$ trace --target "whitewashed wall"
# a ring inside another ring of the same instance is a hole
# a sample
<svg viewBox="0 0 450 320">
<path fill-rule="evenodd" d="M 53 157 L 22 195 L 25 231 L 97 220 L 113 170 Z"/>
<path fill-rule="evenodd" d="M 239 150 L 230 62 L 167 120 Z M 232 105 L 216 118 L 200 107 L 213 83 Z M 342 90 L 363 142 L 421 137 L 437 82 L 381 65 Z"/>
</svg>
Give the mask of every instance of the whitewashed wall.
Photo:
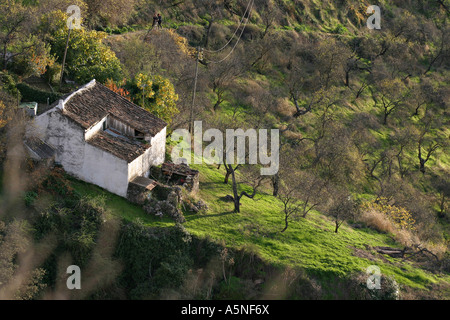
<svg viewBox="0 0 450 320">
<path fill-rule="evenodd" d="M 56 152 L 55 161 L 61 164 L 67 172 L 75 176 L 82 178 L 80 174 L 83 166 L 85 145 L 84 134 L 84 130 L 77 124 L 68 118 L 62 115 L 56 108 L 55 110 L 44 114 L 36 118 L 36 124 L 44 132 L 41 137 L 49 144 L 56 148 Z"/>
<path fill-rule="evenodd" d="M 152 165 L 157 166 L 157 165 L 161 165 L 165 160 L 166 144 L 166 135 L 167 127 L 165 127 L 165 128 L 152 138 L 151 143 Z"/>
<path fill-rule="evenodd" d="M 103 120 L 86 132 L 83 128 L 68 118 L 62 115 L 58 108 L 55 108 L 37 117 L 36 117 L 30 131 L 32 135 L 37 135 L 56 149 L 56 154 L 55 161 L 61 164 L 66 172 L 84 181 L 95 184 L 119 196 L 126 197 L 128 185 L 128 182 L 138 176 L 148 176 L 151 166 L 161 165 L 165 160 L 166 134 L 166 127 L 151 139 L 151 147 L 141 156 L 129 164 L 124 160 L 118 158 L 107 152 L 86 143 L 84 137 L 90 137 L 102 127 Z"/>
<path fill-rule="evenodd" d="M 151 139 L 151 147 L 143 155 L 139 157 L 129 164 L 128 171 L 128 175 L 130 180 L 134 179 L 137 176 L 147 176 L 150 172 L 150 166 L 156 166 L 162 164 L 165 160 L 166 134 L 166 128 L 165 128 Z"/>
<path fill-rule="evenodd" d="M 61 164 L 66 172 L 81 180 L 95 184 L 107 190 L 120 196 L 126 197 L 128 185 L 128 165 L 126 161 L 118 158 L 108 153 L 85 142 L 85 130 L 68 118 L 64 116 L 56 109 L 54 110 L 41 115 L 35 119 L 34 128 L 34 133 L 39 132 L 39 136 L 48 143 L 56 148 L 56 153 L 55 161 Z M 97 128 L 93 128 L 88 132 L 92 133 L 95 132 Z M 94 127 L 100 126 L 101 129 L 101 122 Z"/>
<path fill-rule="evenodd" d="M 85 140 L 89 140 L 91 138 L 97 133 L 101 130 L 103 130 L 103 124 L 106 120 L 107 121 L 108 116 L 107 116 L 104 118 L 96 124 L 87 130 L 86 129 L 85 136 Z"/>
<path fill-rule="evenodd" d="M 126 198 L 128 185 L 128 165 L 127 161 L 118 158 L 107 152 L 86 143 L 85 148 L 83 166 L 81 176 L 84 181 L 95 184 L 113 193 Z"/>
</svg>

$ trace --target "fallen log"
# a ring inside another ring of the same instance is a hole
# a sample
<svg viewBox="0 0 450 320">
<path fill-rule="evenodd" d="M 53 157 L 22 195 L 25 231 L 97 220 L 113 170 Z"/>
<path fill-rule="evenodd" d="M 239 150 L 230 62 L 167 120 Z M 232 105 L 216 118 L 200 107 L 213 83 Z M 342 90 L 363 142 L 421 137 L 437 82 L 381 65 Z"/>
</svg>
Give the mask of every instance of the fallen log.
<svg viewBox="0 0 450 320">
<path fill-rule="evenodd" d="M 406 251 L 410 248 L 406 247 L 403 249 L 387 247 L 374 247 L 375 250 L 379 253 L 388 255 L 395 258 L 404 258 Z"/>
<path fill-rule="evenodd" d="M 395 258 L 404 258 L 404 259 L 413 257 L 414 256 L 421 254 L 426 257 L 429 258 L 426 254 L 428 254 L 432 256 L 437 261 L 439 261 L 439 259 L 434 253 L 427 249 L 419 246 L 415 246 L 417 250 L 412 249 L 414 248 L 406 247 L 403 249 L 387 247 L 383 247 L 379 246 L 380 247 L 374 247 L 375 250 L 379 253 L 388 255 Z"/>
</svg>

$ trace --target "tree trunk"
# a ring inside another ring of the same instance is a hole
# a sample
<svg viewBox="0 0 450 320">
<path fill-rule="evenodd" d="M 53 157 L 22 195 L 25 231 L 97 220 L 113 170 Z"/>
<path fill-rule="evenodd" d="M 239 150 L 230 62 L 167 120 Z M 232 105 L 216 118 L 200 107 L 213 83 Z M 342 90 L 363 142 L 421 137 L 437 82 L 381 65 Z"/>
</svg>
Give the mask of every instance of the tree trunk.
<svg viewBox="0 0 450 320">
<path fill-rule="evenodd" d="M 228 184 L 229 180 L 230 172 L 227 170 L 229 169 L 227 169 L 224 180 L 224 184 Z"/>
<path fill-rule="evenodd" d="M 285 226 L 283 230 L 281 230 L 281 234 L 282 233 L 287 230 L 288 226 L 288 215 L 285 215 Z"/>
<path fill-rule="evenodd" d="M 208 22 L 207 30 L 206 35 L 205 42 L 204 46 L 206 50 L 208 47 L 209 39 L 212 27 L 212 25 L 214 21 L 213 19 L 210 19 Z"/>
<path fill-rule="evenodd" d="M 389 114 L 386 109 L 384 113 L 383 125 L 387 125 L 387 121 L 388 115 Z"/>
<path fill-rule="evenodd" d="M 338 221 L 335 221 L 335 233 L 338 233 L 339 225 Z"/>
<path fill-rule="evenodd" d="M 234 169 L 233 171 L 232 165 L 227 165 L 227 172 L 230 171 L 232 178 L 233 197 L 234 205 L 234 211 L 235 213 L 239 213 L 240 211 L 240 196 L 238 195 L 237 184 Z"/>
<path fill-rule="evenodd" d="M 217 111 L 217 110 L 224 100 L 223 97 L 223 93 L 225 92 L 219 88 L 218 88 L 216 93 L 217 97 L 217 99 L 213 107 L 213 110 L 216 111 Z"/>
<path fill-rule="evenodd" d="M 424 175 L 425 173 L 425 165 L 426 161 L 424 159 L 420 158 L 419 161 L 420 159 L 420 173 L 421 171 Z"/>
<path fill-rule="evenodd" d="M 439 218 L 444 218 L 446 216 L 445 209 L 445 194 L 443 191 L 442 194 L 440 201 L 439 208 L 440 206 L 440 211 L 438 215 Z"/>
<path fill-rule="evenodd" d="M 237 197 L 234 197 L 234 212 L 236 213 L 240 213 L 240 199 L 237 195 Z"/>
<path fill-rule="evenodd" d="M 5 43 L 3 51 L 3 62 L 4 70 L 8 69 L 7 68 L 7 46 Z"/>
<path fill-rule="evenodd" d="M 279 175 L 277 172 L 272 178 L 273 194 L 274 197 L 278 196 L 279 188 L 279 183 L 280 177 L 279 179 Z"/>
</svg>

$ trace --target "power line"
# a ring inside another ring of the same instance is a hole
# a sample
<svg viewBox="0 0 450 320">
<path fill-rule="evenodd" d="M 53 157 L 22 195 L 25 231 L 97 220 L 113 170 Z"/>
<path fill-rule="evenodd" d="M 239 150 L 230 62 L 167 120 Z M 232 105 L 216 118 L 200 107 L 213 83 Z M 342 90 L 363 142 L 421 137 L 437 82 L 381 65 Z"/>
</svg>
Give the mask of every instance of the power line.
<svg viewBox="0 0 450 320">
<path fill-rule="evenodd" d="M 251 12 L 251 10 L 253 6 L 253 0 L 249 1 L 251 2 L 250 11 L 247 18 L 243 28 L 235 44 L 230 52 L 222 59 L 218 61 L 209 61 L 209 63 L 216 64 L 220 63 L 226 60 L 233 52 L 237 46 L 242 36 L 248 22 L 250 18 Z"/>
<path fill-rule="evenodd" d="M 193 131 L 193 119 L 195 103 L 197 87 L 198 71 L 198 65 L 200 60 L 203 60 L 203 53 L 204 49 L 199 47 L 197 49 L 196 65 L 195 69 L 194 84 L 193 92 L 192 101 L 189 120 L 189 131 L 192 135 Z M 236 43 L 230 52 L 226 57 L 221 60 L 216 62 L 212 61 L 209 63 L 219 63 L 227 59 L 232 53 L 236 47 L 240 40 L 242 36 L 248 22 L 251 14 L 251 10 L 253 6 L 254 0 L 249 0 L 250 10 L 248 5 L 240 24 L 241 25 L 244 18 L 249 8 L 248 16 L 245 23 L 243 28 Z M 239 25 L 233 36 L 224 47 L 219 50 L 214 51 L 204 50 L 210 52 L 218 52 L 224 49 L 231 42 L 240 26 Z"/>
<path fill-rule="evenodd" d="M 221 51 L 227 47 L 229 45 L 236 35 L 239 29 L 243 22 L 248 11 L 249 11 L 250 5 L 253 1 L 254 0 L 250 0 L 244 13 L 239 23 L 239 24 L 234 33 L 227 43 L 222 47 L 220 49 L 214 50 L 210 50 L 204 49 L 204 51 L 211 53 L 216 53 Z"/>
</svg>

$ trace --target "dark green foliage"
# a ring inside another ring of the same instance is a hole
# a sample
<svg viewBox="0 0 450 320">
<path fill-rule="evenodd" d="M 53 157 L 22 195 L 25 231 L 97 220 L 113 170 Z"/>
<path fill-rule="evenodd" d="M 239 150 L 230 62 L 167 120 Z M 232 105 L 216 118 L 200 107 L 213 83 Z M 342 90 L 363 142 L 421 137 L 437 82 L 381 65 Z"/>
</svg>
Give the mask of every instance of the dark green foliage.
<svg viewBox="0 0 450 320">
<path fill-rule="evenodd" d="M 168 229 L 153 228 L 145 227 L 140 221 L 124 225 L 119 236 L 118 246 L 116 253 L 117 257 L 121 259 L 124 264 L 124 271 L 121 276 L 121 283 L 129 292 L 131 299 L 143 298 L 156 293 L 165 286 L 162 284 L 166 283 L 168 288 L 180 285 L 184 276 L 192 262 L 187 257 L 191 240 L 190 236 L 180 224 Z M 173 261 L 177 261 L 176 266 Z"/>
<path fill-rule="evenodd" d="M 18 90 L 16 82 L 14 79 L 14 77 L 10 74 L 6 72 L 0 72 L 0 84 L 1 86 L 4 90 L 15 98 L 21 98 L 21 92 Z"/>
<path fill-rule="evenodd" d="M 39 240 L 49 234 L 53 234 L 57 236 L 58 241 L 57 250 L 70 252 L 74 261 L 77 265 L 81 266 L 87 263 L 94 245 L 98 231 L 103 221 L 104 209 L 92 200 L 81 197 L 71 188 L 65 174 L 59 168 L 49 173 L 40 185 L 35 187 L 40 192 L 44 191 L 54 193 L 56 197 L 56 201 L 48 208 L 35 216 L 33 223 L 35 240 Z M 32 203 L 39 194 L 31 190 L 28 194 L 28 203 Z"/>
<path fill-rule="evenodd" d="M 38 196 L 38 194 L 37 193 L 33 191 L 28 191 L 30 192 L 26 192 L 24 196 L 24 199 L 26 206 L 31 207 L 34 202 Z"/>
<path fill-rule="evenodd" d="M 217 257 L 219 253 L 223 247 L 208 238 L 201 238 L 193 237 L 190 247 L 191 257 L 193 257 L 195 264 L 195 268 L 199 268 L 206 265 L 213 257 Z"/>
<path fill-rule="evenodd" d="M 71 254 L 75 264 L 82 266 L 86 264 L 90 258 L 90 254 L 95 244 L 96 237 L 99 229 L 102 223 L 102 217 L 103 213 L 101 209 L 92 206 L 87 199 L 82 198 L 76 201 L 74 206 L 68 207 L 60 203 L 58 203 L 41 213 L 36 217 L 34 225 L 35 231 L 35 238 L 39 240 L 49 233 L 56 234 L 58 239 L 58 244 L 61 249 L 69 251 Z"/>
<path fill-rule="evenodd" d="M 221 282 L 220 286 L 219 291 L 215 297 L 215 298 L 219 299 L 228 300 L 245 300 L 249 298 L 246 295 L 246 285 L 245 280 L 236 277 L 232 277 L 226 282 Z"/>
<path fill-rule="evenodd" d="M 151 280 L 152 287 L 156 290 L 160 290 L 164 288 L 169 289 L 176 289 L 182 285 L 187 273 L 189 269 L 193 263 L 192 259 L 187 255 L 187 252 L 177 252 L 167 256 L 156 271 L 153 276 Z"/>
<path fill-rule="evenodd" d="M 51 104 L 56 101 L 62 97 L 62 94 L 49 92 L 44 91 L 33 88 L 28 85 L 24 83 L 20 83 L 16 85 L 22 96 L 22 101 L 31 101 L 41 103 L 47 103 L 47 99 L 49 99 L 49 103 Z"/>
</svg>

